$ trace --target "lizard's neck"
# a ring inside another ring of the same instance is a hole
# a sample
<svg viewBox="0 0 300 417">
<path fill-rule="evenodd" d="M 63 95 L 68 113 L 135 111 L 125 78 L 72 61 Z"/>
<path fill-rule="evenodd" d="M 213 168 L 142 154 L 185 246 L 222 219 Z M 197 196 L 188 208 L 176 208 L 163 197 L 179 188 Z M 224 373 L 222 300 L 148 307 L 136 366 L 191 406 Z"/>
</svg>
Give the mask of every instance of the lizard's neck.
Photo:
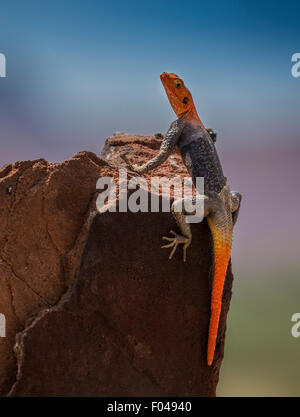
<svg viewBox="0 0 300 417">
<path fill-rule="evenodd" d="M 192 108 L 185 112 L 178 115 L 179 120 L 180 119 L 183 119 L 193 123 L 195 125 L 200 125 L 204 130 L 205 128 L 201 120 L 198 115 L 197 111 L 195 107 L 192 107 Z"/>
</svg>

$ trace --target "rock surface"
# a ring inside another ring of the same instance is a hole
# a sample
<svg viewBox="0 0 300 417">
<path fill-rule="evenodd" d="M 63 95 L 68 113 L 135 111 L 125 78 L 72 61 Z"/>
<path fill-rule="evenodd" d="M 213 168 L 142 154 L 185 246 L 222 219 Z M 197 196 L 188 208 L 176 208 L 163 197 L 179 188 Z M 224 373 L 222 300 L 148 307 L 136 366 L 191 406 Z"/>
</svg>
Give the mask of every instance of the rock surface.
<svg viewBox="0 0 300 417">
<path fill-rule="evenodd" d="M 181 249 L 170 262 L 167 250 L 161 250 L 161 237 L 177 226 L 169 213 L 96 213 L 95 194 L 97 178 L 110 175 L 117 179 L 119 166 L 125 166 L 119 155 L 126 150 L 136 163 L 141 164 L 153 156 L 159 147 L 161 140 L 148 136 L 118 134 L 108 139 L 100 158 L 89 152 L 82 152 L 62 164 L 51 164 L 43 160 L 24 162 L 6 166 L 0 172 L 0 272 L 2 291 L 0 297 L 0 312 L 5 314 L 7 319 L 7 338 L 0 339 L 0 383 L 2 395 L 10 391 L 10 396 L 43 396 L 47 395 L 70 396 L 116 396 L 215 395 L 224 346 L 226 317 L 231 296 L 232 275 L 229 267 L 223 299 L 223 308 L 215 359 L 212 367 L 206 366 L 206 353 L 212 261 L 211 238 L 206 222 L 193 225 L 193 242 L 188 252 L 188 262 L 183 264 Z M 156 176 L 188 175 L 177 153 L 154 172 Z M 15 353 L 13 347 L 16 333 Z"/>
<path fill-rule="evenodd" d="M 56 304 L 72 282 L 84 242 L 85 229 L 82 230 L 91 199 L 95 191 L 95 184 L 98 178 L 109 166 L 105 161 L 88 152 L 81 152 L 69 160 L 59 164 L 52 164 L 42 159 L 34 161 L 26 161 L 4 166 L 0 172 L 0 283 L 0 312 L 6 316 L 6 338 L 0 338 L 0 394 L 5 394 L 10 388 L 16 377 L 16 360 L 13 350 L 16 333 L 24 329 L 26 321 L 37 314 L 39 310 Z"/>
</svg>

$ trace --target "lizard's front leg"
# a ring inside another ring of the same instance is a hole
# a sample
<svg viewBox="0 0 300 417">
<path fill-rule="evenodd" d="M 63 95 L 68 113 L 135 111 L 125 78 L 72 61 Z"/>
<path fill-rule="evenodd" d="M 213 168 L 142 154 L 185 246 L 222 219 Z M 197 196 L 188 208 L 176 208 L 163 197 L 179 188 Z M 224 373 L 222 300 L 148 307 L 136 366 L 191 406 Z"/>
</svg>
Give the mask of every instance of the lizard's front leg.
<svg viewBox="0 0 300 417">
<path fill-rule="evenodd" d="M 131 163 L 127 158 L 126 154 L 120 155 L 122 159 L 126 162 L 128 168 L 140 174 L 143 174 L 157 167 L 167 160 L 169 156 L 173 150 L 181 134 L 184 127 L 185 123 L 184 121 L 178 119 L 173 122 L 170 126 L 161 144 L 160 150 L 158 154 L 153 158 L 141 166 L 136 165 Z"/>
</svg>

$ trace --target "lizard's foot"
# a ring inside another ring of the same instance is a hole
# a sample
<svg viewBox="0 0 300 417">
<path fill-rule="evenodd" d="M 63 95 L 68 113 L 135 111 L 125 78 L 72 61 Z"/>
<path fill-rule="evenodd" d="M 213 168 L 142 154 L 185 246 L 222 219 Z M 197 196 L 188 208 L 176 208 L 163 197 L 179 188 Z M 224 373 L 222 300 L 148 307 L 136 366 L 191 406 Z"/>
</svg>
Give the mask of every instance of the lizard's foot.
<svg viewBox="0 0 300 417">
<path fill-rule="evenodd" d="M 162 248 L 173 248 L 170 254 L 169 259 L 173 259 L 172 258 L 179 244 L 183 244 L 183 261 L 186 262 L 186 251 L 187 247 L 191 244 L 191 238 L 186 237 L 182 235 L 178 234 L 172 230 L 169 232 L 175 236 L 172 238 L 165 236 L 162 237 L 162 239 L 171 242 L 171 243 L 162 246 Z"/>
<path fill-rule="evenodd" d="M 123 159 L 129 169 L 137 173 L 142 173 L 142 168 L 139 166 L 131 163 L 128 159 L 126 154 L 125 153 L 120 155 L 121 159 Z"/>
</svg>

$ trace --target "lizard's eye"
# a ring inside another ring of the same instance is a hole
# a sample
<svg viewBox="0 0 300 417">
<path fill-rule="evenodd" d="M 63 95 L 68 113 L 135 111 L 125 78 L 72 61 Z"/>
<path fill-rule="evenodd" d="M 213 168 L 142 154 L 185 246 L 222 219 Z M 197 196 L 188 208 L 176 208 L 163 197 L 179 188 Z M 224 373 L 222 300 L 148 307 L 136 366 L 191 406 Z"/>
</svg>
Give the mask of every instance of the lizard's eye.
<svg viewBox="0 0 300 417">
<path fill-rule="evenodd" d="M 187 104 L 188 102 L 188 97 L 184 97 L 182 101 L 182 103 Z"/>
<path fill-rule="evenodd" d="M 179 80 L 175 80 L 175 86 L 176 88 L 180 88 L 181 86 L 181 82 Z"/>
</svg>

